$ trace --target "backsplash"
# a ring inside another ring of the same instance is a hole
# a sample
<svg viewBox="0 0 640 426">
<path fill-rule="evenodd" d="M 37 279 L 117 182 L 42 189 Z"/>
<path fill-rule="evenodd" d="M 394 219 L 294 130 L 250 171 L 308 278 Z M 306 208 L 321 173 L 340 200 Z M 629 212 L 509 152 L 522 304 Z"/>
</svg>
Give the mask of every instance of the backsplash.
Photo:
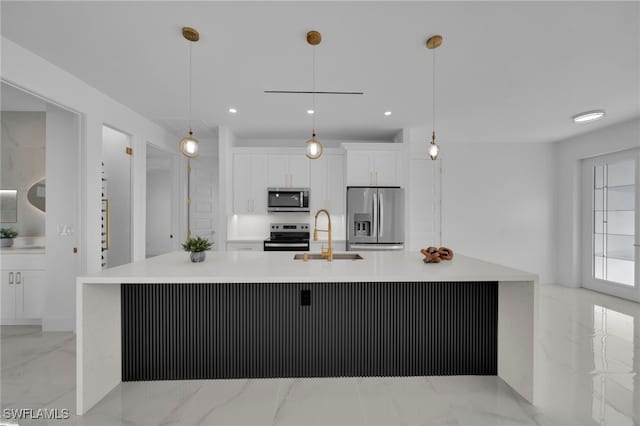
<svg viewBox="0 0 640 426">
<path fill-rule="evenodd" d="M 227 227 L 227 240 L 265 240 L 269 235 L 269 227 L 271 223 L 309 223 L 313 228 L 314 220 L 314 215 L 303 213 L 279 213 L 275 214 L 253 215 L 233 215 L 229 217 Z M 332 225 L 332 238 L 335 240 L 345 240 L 345 214 L 338 214 L 336 215 L 331 215 Z M 318 226 L 322 229 L 326 229 L 327 224 L 326 215 L 321 215 L 318 219 Z M 318 233 L 318 240 L 322 241 L 327 240 L 327 233 Z"/>
</svg>

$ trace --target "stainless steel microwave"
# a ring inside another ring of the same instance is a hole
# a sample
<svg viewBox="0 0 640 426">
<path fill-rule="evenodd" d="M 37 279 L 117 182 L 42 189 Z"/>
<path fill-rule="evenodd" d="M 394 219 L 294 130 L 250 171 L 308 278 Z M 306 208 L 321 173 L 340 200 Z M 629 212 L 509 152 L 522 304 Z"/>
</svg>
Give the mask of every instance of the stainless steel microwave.
<svg viewBox="0 0 640 426">
<path fill-rule="evenodd" d="M 267 210 L 270 212 L 309 212 L 310 210 L 309 194 L 310 192 L 309 188 L 267 188 Z"/>
</svg>

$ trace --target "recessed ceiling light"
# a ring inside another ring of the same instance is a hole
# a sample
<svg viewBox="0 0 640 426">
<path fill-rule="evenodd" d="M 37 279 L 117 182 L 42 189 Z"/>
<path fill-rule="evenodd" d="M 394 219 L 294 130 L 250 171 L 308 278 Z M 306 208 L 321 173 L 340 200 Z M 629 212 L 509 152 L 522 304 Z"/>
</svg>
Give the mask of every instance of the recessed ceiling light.
<svg viewBox="0 0 640 426">
<path fill-rule="evenodd" d="M 230 113 L 234 114 L 237 113 L 237 109 L 233 108 L 229 108 L 228 112 L 229 110 L 229 114 Z"/>
<path fill-rule="evenodd" d="M 572 117 L 574 123 L 583 124 L 581 123 L 586 123 L 601 119 L 605 116 L 605 110 L 595 110 L 583 112 Z"/>
<path fill-rule="evenodd" d="M 393 113 L 390 111 L 385 111 L 384 114 L 385 116 L 389 116 Z"/>
<path fill-rule="evenodd" d="M 307 109 L 307 114 L 312 115 L 310 114 L 314 114 L 314 110 L 310 109 L 308 111 Z"/>
</svg>

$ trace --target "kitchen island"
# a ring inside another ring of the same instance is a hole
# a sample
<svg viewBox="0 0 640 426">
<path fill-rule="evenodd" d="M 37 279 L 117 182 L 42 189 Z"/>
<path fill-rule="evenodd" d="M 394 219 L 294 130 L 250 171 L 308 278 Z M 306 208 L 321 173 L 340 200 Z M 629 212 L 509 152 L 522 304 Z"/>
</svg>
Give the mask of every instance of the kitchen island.
<svg viewBox="0 0 640 426">
<path fill-rule="evenodd" d="M 456 254 L 451 262 L 424 265 L 421 253 L 405 252 L 364 252 L 361 260 L 293 260 L 292 252 L 209 252 L 205 263 L 191 263 L 186 252 L 176 252 L 77 278 L 77 414 L 83 414 L 121 382 L 132 380 L 222 379 L 226 378 L 456 375 L 497 375 L 530 402 L 534 404 L 534 293 L 535 275 Z"/>
</svg>

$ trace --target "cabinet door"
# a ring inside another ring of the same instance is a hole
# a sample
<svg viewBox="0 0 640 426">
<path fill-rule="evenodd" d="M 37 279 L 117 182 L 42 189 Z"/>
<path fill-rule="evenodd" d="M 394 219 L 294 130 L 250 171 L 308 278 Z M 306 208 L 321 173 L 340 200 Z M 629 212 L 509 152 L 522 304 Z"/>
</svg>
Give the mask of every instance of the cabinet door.
<svg viewBox="0 0 640 426">
<path fill-rule="evenodd" d="M 1 288 L 1 292 L 0 294 L 2 298 L 1 304 L 2 312 L 2 319 L 15 319 L 15 271 L 2 270 Z"/>
<path fill-rule="evenodd" d="M 341 155 L 328 155 L 326 161 L 326 201 L 327 207 L 331 213 L 342 214 L 345 212 L 345 204 L 346 194 L 344 157 Z"/>
<path fill-rule="evenodd" d="M 347 184 L 349 186 L 369 186 L 374 185 L 373 179 L 372 162 L 372 155 L 369 151 L 356 150 L 347 151 L 347 164 L 346 168 Z"/>
<path fill-rule="evenodd" d="M 233 211 L 237 214 L 241 214 L 266 213 L 266 208 L 267 168 L 265 155 L 255 154 L 234 154 L 233 161 Z"/>
<path fill-rule="evenodd" d="M 377 151 L 373 153 L 374 159 L 374 165 L 373 169 L 375 185 L 378 186 L 400 186 L 401 182 L 398 164 L 400 156 L 398 151 L 384 150 L 386 151 Z"/>
<path fill-rule="evenodd" d="M 254 189 L 252 187 L 252 174 L 251 170 L 252 164 L 252 158 L 251 154 L 234 154 L 233 161 L 233 211 L 237 214 L 246 214 L 252 212 L 252 198 Z"/>
<path fill-rule="evenodd" d="M 291 186 L 289 182 L 288 161 L 288 156 L 284 155 L 267 155 L 267 186 L 279 188 Z"/>
<path fill-rule="evenodd" d="M 251 161 L 250 177 L 251 186 L 250 190 L 251 196 L 252 213 L 257 214 L 265 214 L 267 211 L 267 156 L 263 154 L 252 154 Z"/>
<path fill-rule="evenodd" d="M 314 160 L 309 160 L 305 155 L 290 155 L 288 158 L 289 185 L 292 187 L 310 187 L 309 165 L 310 161 L 316 161 Z"/>
<path fill-rule="evenodd" d="M 26 319 L 39 319 L 43 317 L 44 305 L 44 289 L 45 275 L 44 271 L 33 270 L 31 271 L 19 271 L 20 283 L 16 283 L 16 287 L 17 295 L 22 296 L 16 298 L 16 317 Z"/>
</svg>

